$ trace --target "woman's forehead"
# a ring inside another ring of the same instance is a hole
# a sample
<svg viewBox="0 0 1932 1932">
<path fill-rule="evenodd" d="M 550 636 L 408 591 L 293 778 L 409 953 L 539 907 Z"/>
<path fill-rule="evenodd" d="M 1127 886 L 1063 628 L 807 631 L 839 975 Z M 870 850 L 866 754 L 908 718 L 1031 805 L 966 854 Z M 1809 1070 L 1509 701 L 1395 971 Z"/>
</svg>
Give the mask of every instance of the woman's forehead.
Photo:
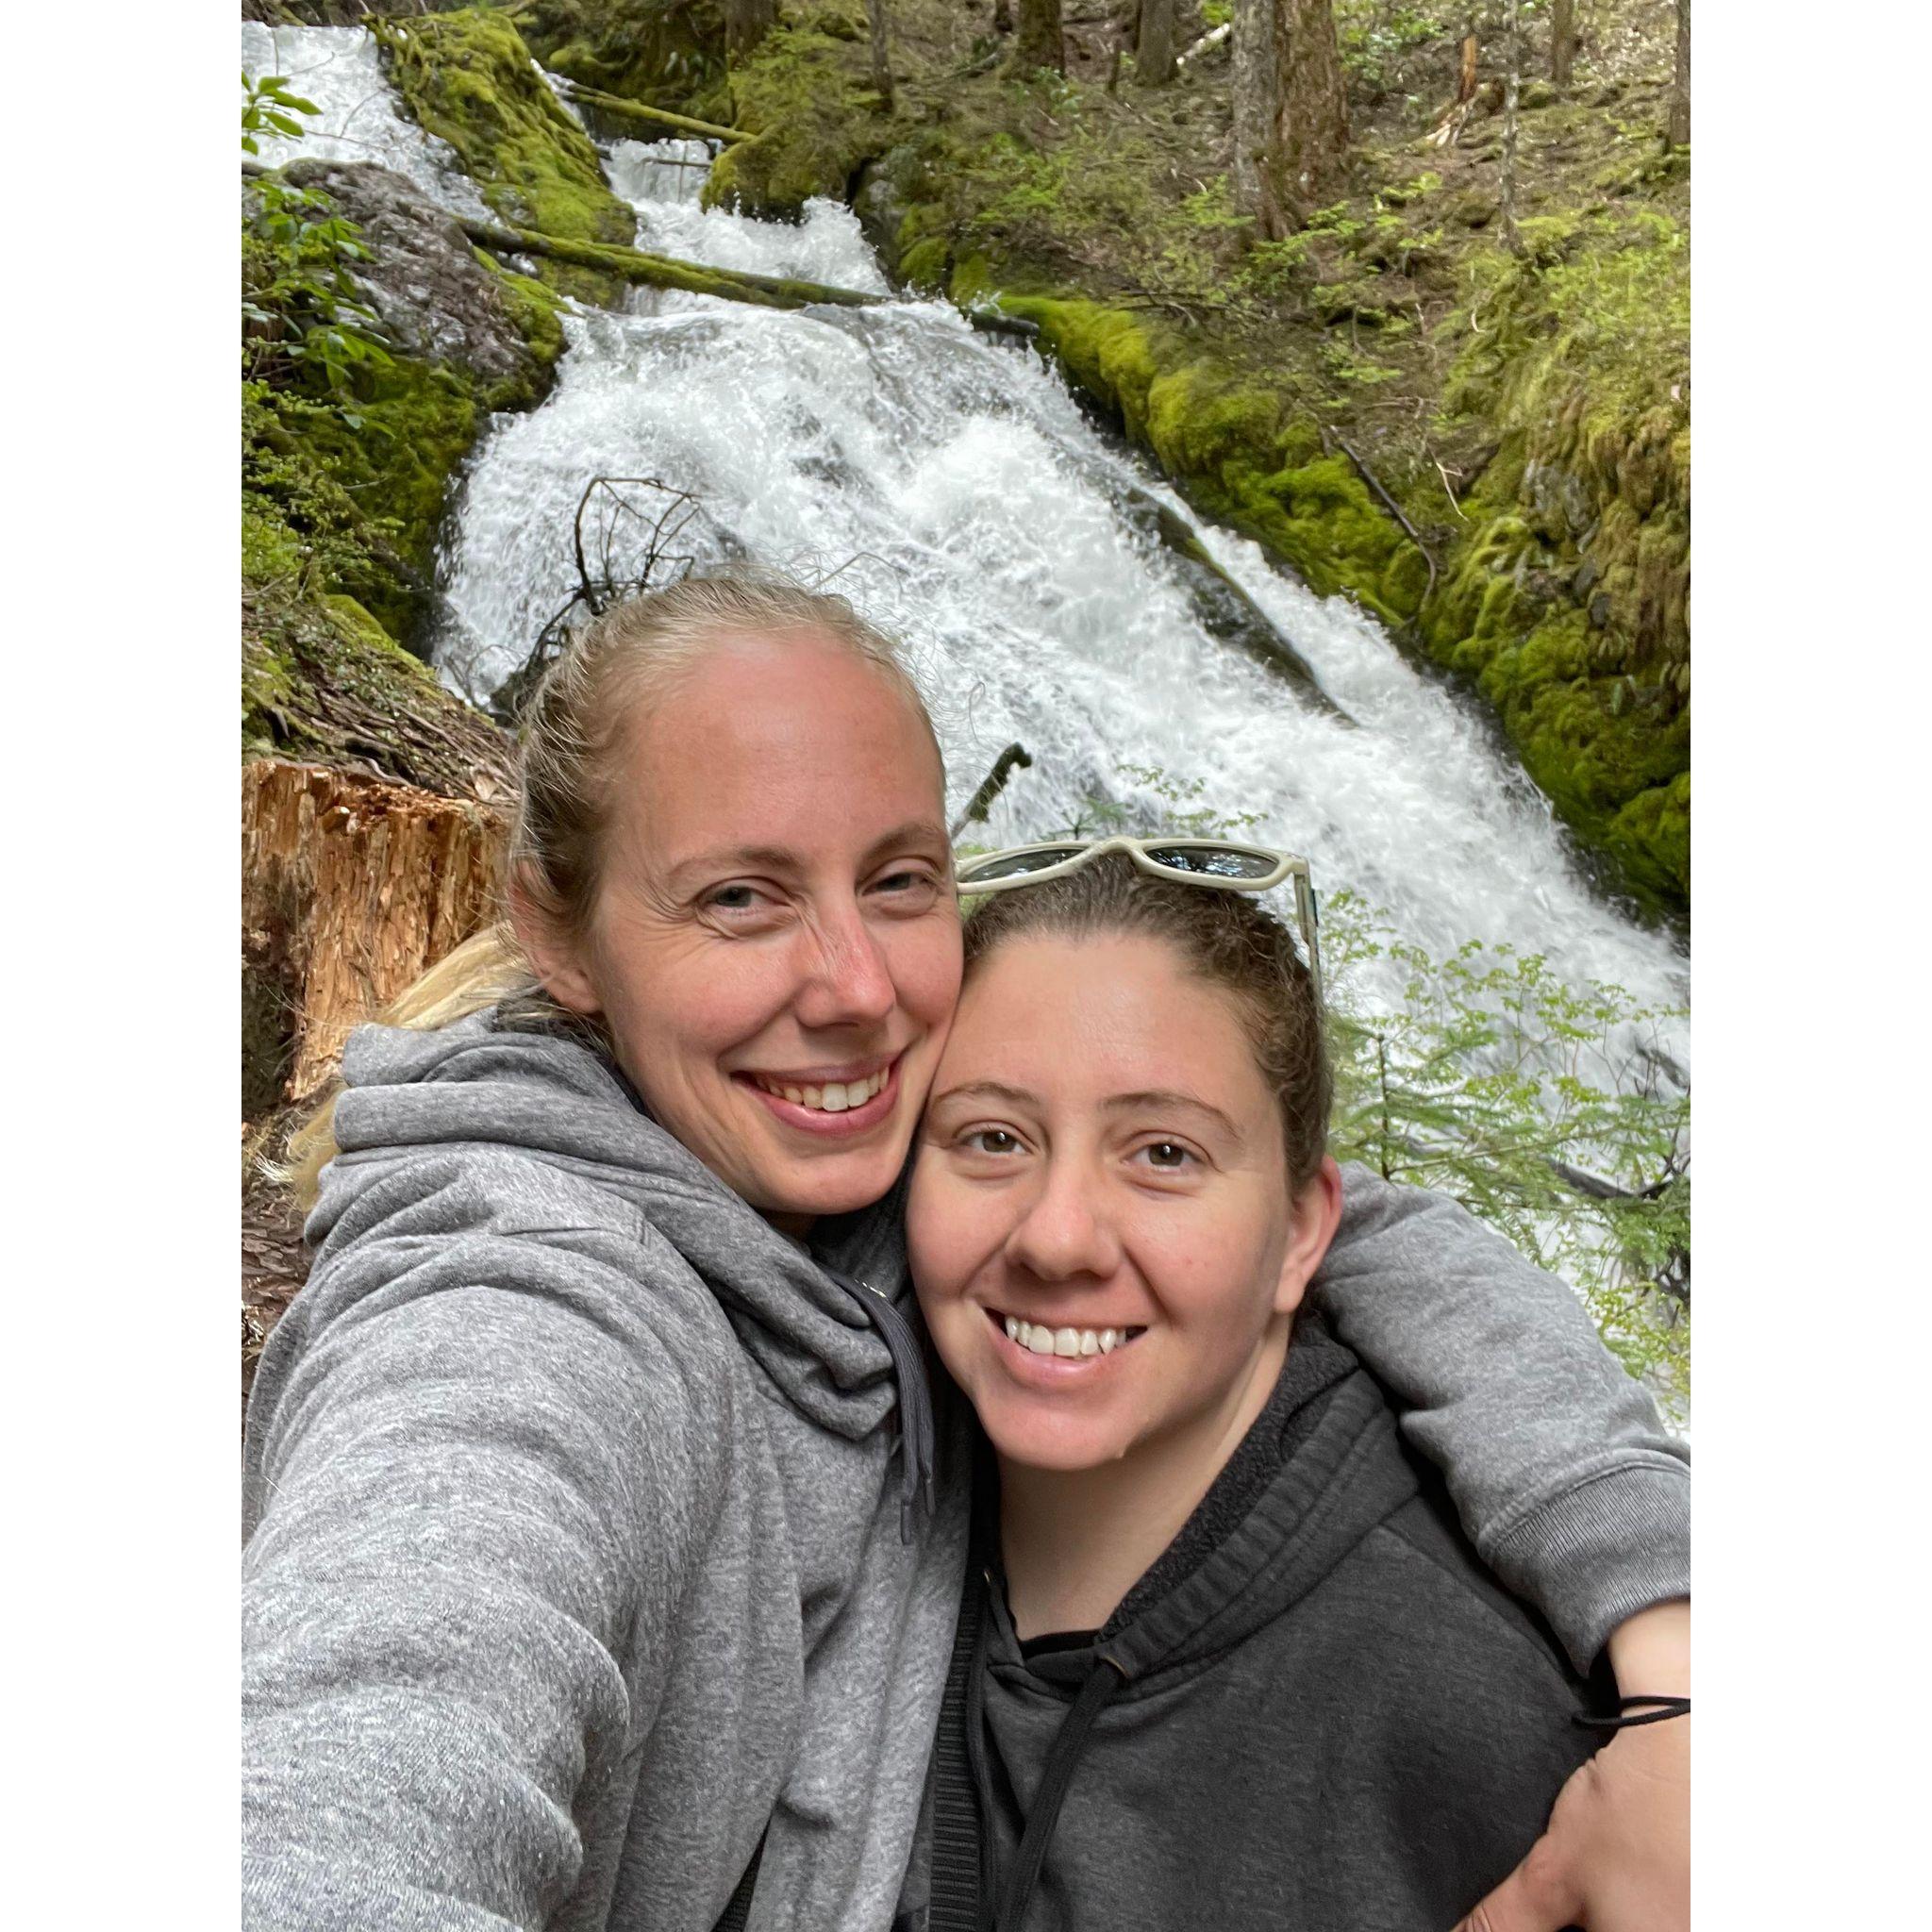
<svg viewBox="0 0 1932 1932">
<path fill-rule="evenodd" d="M 643 715 L 621 747 L 614 803 L 662 864 L 675 865 L 714 847 L 863 847 L 903 826 L 943 820 L 942 770 L 925 718 L 889 676 L 844 647 L 808 640 L 789 651 L 728 645 L 704 660 Z"/>
<path fill-rule="evenodd" d="M 1107 934 L 1076 938 L 1026 936 L 1008 940 L 971 967 L 941 1069 L 942 1079 L 1003 1078 L 1021 1071 L 1065 1090 L 1094 1094 L 1231 1079 L 1259 1075 L 1239 1010 L 1227 993 L 1197 976 L 1168 941 L 1147 935 Z"/>
</svg>

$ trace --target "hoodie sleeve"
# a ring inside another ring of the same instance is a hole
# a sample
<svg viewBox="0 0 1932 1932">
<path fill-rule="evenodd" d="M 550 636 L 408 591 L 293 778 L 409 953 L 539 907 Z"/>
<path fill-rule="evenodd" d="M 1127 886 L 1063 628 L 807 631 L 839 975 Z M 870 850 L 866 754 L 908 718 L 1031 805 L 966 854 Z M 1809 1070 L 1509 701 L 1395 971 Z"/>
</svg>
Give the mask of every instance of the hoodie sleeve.
<svg viewBox="0 0 1932 1932">
<path fill-rule="evenodd" d="M 1400 1401 L 1407 1439 L 1443 1471 L 1466 1532 L 1499 1580 L 1543 1612 L 1579 1670 L 1588 1671 L 1616 1625 L 1643 1607 L 1690 1593 L 1688 1449 L 1665 1430 L 1648 1395 L 1603 1346 L 1577 1295 L 1444 1195 L 1391 1184 L 1353 1162 L 1344 1168 L 1342 1222 L 1315 1283 L 1333 1326 Z"/>
<path fill-rule="evenodd" d="M 363 1232 L 338 1231 L 264 1357 L 250 1416 L 244 1484 L 244 1922 L 250 1932 L 477 1932 L 542 1927 L 578 1881 L 585 1853 L 575 1815 L 650 1724 L 663 1680 L 658 1647 L 633 1633 L 665 1630 L 718 1483 L 714 1444 L 728 1436 L 688 1357 L 675 1363 L 659 1333 L 664 1297 L 637 1292 L 655 1257 L 642 1227 L 569 1226 L 513 1212 L 458 1165 L 425 1197 L 422 1162 L 400 1191 L 408 1204 L 384 1216 L 381 1186 L 357 1206 Z"/>
</svg>

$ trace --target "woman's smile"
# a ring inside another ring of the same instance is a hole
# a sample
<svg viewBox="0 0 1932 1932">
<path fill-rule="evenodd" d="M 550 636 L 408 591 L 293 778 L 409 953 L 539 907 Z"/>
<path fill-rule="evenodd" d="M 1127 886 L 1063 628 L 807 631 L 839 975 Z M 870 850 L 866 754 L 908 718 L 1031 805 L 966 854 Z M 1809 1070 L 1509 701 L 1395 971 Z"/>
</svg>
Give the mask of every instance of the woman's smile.
<svg viewBox="0 0 1932 1932">
<path fill-rule="evenodd" d="M 787 1074 L 734 1072 L 732 1080 L 752 1093 L 775 1121 L 799 1133 L 833 1139 L 851 1139 L 869 1133 L 891 1120 L 901 1097 L 898 1071 L 904 1050 L 886 1060 L 826 1072 L 819 1069 Z"/>
</svg>

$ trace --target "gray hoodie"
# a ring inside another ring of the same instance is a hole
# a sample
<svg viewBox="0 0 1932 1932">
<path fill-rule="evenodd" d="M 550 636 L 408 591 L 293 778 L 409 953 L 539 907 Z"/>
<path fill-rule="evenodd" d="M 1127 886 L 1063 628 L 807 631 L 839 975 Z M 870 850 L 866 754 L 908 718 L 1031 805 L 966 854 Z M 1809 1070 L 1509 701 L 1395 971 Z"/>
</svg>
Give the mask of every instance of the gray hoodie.
<svg viewBox="0 0 1932 1932">
<path fill-rule="evenodd" d="M 251 1929 L 710 1928 L 758 1852 L 751 1926 L 887 1927 L 912 1841 L 964 1569 L 966 1484 L 958 1418 L 940 1428 L 937 1508 L 908 1512 L 899 1419 L 924 1404 L 863 1299 L 868 1288 L 911 1310 L 895 1202 L 820 1226 L 810 1255 L 774 1231 L 642 1113 L 608 1062 L 570 1038 L 500 1028 L 488 1015 L 430 1034 L 365 1027 L 350 1040 L 333 1162 L 308 1229 L 316 1268 L 263 1354 L 251 1406 L 244 1468 L 244 1922 Z M 1641 1394 L 1607 1359 L 1573 1297 L 1448 1205 L 1353 1174 L 1326 1292 L 1336 1324 L 1405 1399 L 1425 1403 L 1411 1435 L 1440 1459 L 1484 1557 L 1586 1653 L 1629 1610 L 1689 1588 L 1684 1465 Z"/>
</svg>

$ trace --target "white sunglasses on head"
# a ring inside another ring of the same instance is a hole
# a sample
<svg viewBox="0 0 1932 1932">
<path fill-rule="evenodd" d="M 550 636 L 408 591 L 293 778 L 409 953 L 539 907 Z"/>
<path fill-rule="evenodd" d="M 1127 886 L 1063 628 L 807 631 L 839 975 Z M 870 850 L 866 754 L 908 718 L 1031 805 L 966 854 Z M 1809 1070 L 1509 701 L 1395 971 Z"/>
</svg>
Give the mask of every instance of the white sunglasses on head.
<svg viewBox="0 0 1932 1932">
<path fill-rule="evenodd" d="M 1103 839 L 1045 841 L 976 856 L 955 869 L 960 895 L 988 894 L 1042 883 L 1071 874 L 1104 854 L 1120 851 L 1149 874 L 1200 887 L 1259 894 L 1292 877 L 1298 923 L 1317 999 L 1322 992 L 1318 939 L 1319 914 L 1307 859 L 1281 850 L 1220 840 L 1114 836 Z"/>
</svg>

